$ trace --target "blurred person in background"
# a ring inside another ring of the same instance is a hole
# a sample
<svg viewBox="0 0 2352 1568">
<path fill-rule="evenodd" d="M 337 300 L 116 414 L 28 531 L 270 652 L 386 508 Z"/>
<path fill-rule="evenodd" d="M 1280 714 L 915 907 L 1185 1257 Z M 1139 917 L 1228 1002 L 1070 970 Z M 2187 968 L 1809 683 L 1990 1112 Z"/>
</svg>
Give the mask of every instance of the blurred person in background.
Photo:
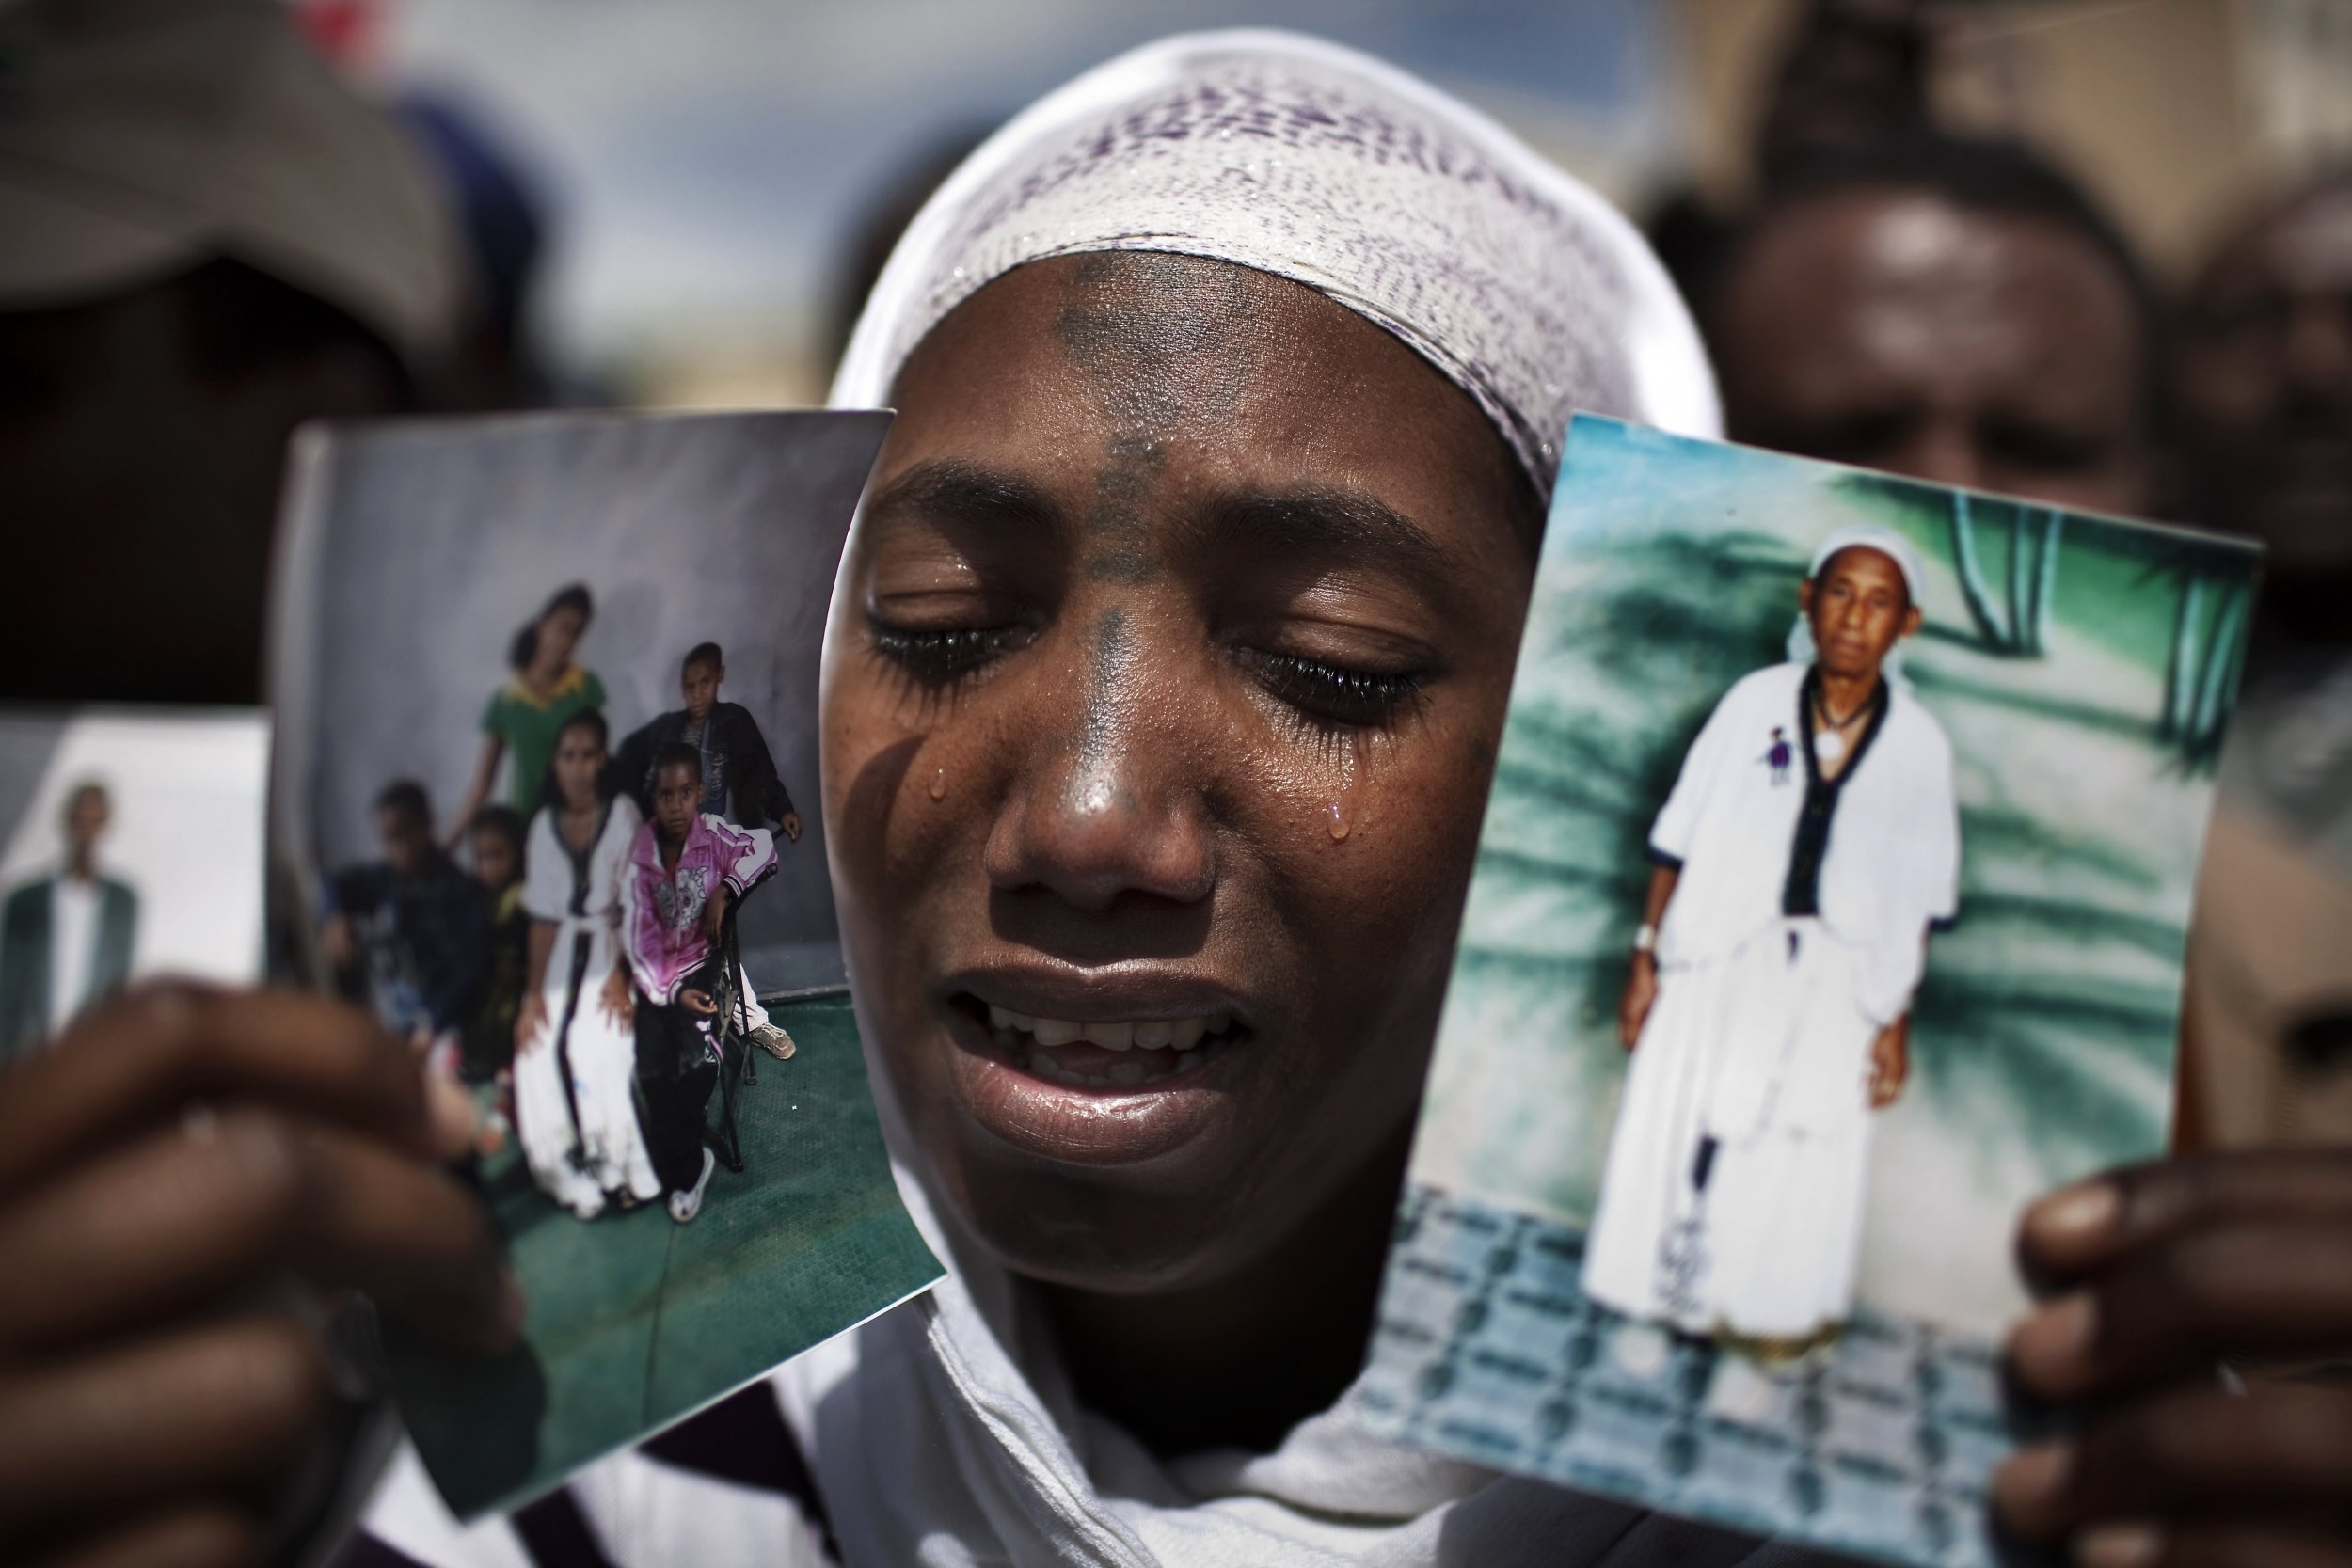
<svg viewBox="0 0 2352 1568">
<path fill-rule="evenodd" d="M 2192 946 L 2190 1006 L 2200 1086 L 2213 1106 L 2212 1133 L 2230 1140 L 2352 1140 L 2352 168 L 2337 167 L 2309 181 L 2240 221 L 2195 276 L 2180 309 L 2172 371 L 2190 495 L 2199 521 L 2260 539 L 2270 550 L 2243 693 L 2229 736 Z"/>
<path fill-rule="evenodd" d="M 1745 218 L 1697 306 L 1722 385 L 1727 436 L 1743 443 L 2095 511 L 2144 515 L 2164 503 L 2159 304 L 2129 244 L 2083 191 L 2049 163 L 2017 144 L 1919 134 L 1822 155 L 1790 177 Z"/>
<path fill-rule="evenodd" d="M 1936 6 L 1932 0 L 1812 0 L 1787 38 L 1756 130 L 1753 177 L 1765 198 L 1814 157 L 1925 130 L 1929 124 L 1929 81 Z M 1673 191 L 1659 203 L 1646 228 L 1652 245 L 1686 296 L 1699 296 L 1736 228 L 1737 214 L 1726 214 L 1694 188 Z"/>
<path fill-rule="evenodd" d="M 384 414 L 416 405 L 461 316 L 463 283 L 455 230 L 431 175 L 400 126 L 350 93 L 293 30 L 276 0 L 27 0 L 0 11 L 0 511 L 9 533 L 8 612 L 0 618 L 0 694 L 29 699 L 252 702 L 260 692 L 266 575 L 286 439 L 304 420 Z"/>
<path fill-rule="evenodd" d="M 402 100 L 395 111 L 433 166 L 457 215 L 471 275 L 470 307 L 435 379 L 433 401 L 437 412 L 458 412 L 532 408 L 555 402 L 555 392 L 533 335 L 531 312 L 547 241 L 546 199 L 530 169 L 480 113 L 453 98 L 418 92 Z"/>
</svg>

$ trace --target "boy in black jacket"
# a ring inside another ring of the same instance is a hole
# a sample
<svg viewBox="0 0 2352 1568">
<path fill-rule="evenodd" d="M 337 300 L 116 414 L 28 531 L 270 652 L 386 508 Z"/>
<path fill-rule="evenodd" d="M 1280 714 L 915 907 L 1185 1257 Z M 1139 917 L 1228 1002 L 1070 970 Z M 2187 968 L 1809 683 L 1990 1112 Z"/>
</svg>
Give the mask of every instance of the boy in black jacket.
<svg viewBox="0 0 2352 1568">
<path fill-rule="evenodd" d="M 681 665 L 682 708 L 657 717 L 621 740 L 610 765 L 616 786 L 631 795 L 648 820 L 652 817 L 656 768 L 665 747 L 681 744 L 694 749 L 701 760 L 702 792 L 698 810 L 739 827 L 777 830 L 787 842 L 797 843 L 803 829 L 761 732 L 747 708 L 718 697 L 726 672 L 720 644 L 707 641 L 689 651 Z M 779 1060 L 790 1057 L 795 1046 L 787 1033 L 770 1022 L 745 976 L 741 987 L 748 1003 L 750 1038 Z"/>
</svg>

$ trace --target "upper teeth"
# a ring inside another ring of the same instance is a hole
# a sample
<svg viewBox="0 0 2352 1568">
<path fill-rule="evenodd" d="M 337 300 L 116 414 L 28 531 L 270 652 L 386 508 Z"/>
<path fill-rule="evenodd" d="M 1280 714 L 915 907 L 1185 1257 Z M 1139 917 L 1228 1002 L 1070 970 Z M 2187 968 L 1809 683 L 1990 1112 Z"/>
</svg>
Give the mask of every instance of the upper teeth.
<svg viewBox="0 0 2352 1568">
<path fill-rule="evenodd" d="M 1207 1034 L 1223 1031 L 1229 1022 L 1216 1015 L 1203 1015 L 1173 1020 L 1082 1022 L 1034 1017 L 992 1005 L 988 1010 L 992 1029 L 1025 1032 L 1042 1046 L 1058 1046 L 1083 1039 L 1117 1053 L 1135 1048 L 1152 1050 L 1172 1048 L 1179 1052 L 1194 1050 Z"/>
</svg>

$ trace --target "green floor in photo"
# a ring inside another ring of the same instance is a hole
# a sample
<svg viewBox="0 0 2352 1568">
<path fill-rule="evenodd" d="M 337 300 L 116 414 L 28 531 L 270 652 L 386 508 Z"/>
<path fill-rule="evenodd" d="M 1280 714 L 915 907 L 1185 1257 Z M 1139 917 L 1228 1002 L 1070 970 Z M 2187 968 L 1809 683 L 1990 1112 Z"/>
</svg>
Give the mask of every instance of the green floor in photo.
<svg viewBox="0 0 2352 1568">
<path fill-rule="evenodd" d="M 771 1015 L 798 1043 L 792 1060 L 755 1056 L 758 1082 L 742 1086 L 738 1114 L 745 1170 L 715 1172 L 699 1217 L 681 1227 L 658 1204 L 581 1223 L 545 1199 L 511 1149 L 485 1170 L 488 1195 L 531 1301 L 523 1349 L 491 1363 L 437 1355 L 396 1339 L 390 1348 L 399 1403 L 422 1458 L 453 1509 L 466 1516 L 523 1500 L 572 1469 L 724 1394 L 796 1354 L 934 1282 L 942 1272 L 904 1212 L 889 1176 L 851 1008 L 845 991 L 771 1006 Z"/>
</svg>

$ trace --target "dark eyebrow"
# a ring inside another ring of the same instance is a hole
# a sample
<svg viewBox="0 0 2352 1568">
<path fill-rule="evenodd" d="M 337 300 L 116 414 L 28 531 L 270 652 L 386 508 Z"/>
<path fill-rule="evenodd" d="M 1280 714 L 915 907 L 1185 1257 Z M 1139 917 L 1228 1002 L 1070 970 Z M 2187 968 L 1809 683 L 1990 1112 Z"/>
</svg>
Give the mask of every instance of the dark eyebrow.
<svg viewBox="0 0 2352 1568">
<path fill-rule="evenodd" d="M 1202 541 L 1220 553 L 1340 558 L 1429 586 L 1451 582 L 1455 563 L 1450 554 L 1418 523 L 1375 499 L 1356 492 L 1312 488 L 1294 491 L 1246 494 L 1226 499 L 1215 506 L 1198 529 Z"/>
<path fill-rule="evenodd" d="M 895 513 L 920 513 L 941 520 L 1023 525 L 1052 534 L 1064 531 L 1065 515 L 1043 490 L 1011 476 L 962 460 L 942 459 L 918 463 L 899 474 L 871 499 L 866 508 L 869 518 L 884 518 Z"/>
</svg>

